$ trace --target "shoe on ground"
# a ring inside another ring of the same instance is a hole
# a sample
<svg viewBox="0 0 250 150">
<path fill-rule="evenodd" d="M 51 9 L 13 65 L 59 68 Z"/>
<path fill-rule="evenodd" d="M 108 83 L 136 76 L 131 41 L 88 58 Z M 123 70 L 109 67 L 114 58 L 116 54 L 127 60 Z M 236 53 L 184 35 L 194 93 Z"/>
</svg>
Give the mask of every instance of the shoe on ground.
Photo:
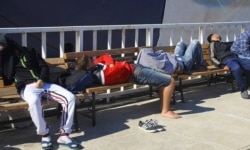
<svg viewBox="0 0 250 150">
<path fill-rule="evenodd" d="M 149 120 L 144 121 L 146 122 L 140 121 L 139 122 L 138 127 L 144 131 L 149 133 L 153 133 L 157 132 L 157 130 L 155 126 L 151 123 L 150 122 Z"/>
<path fill-rule="evenodd" d="M 241 93 L 241 97 L 244 99 L 249 99 L 248 91 L 246 90 L 242 92 Z"/>
<path fill-rule="evenodd" d="M 158 121 L 153 119 L 150 119 L 150 123 L 155 127 L 158 132 L 165 131 L 165 130 L 164 126 L 158 124 Z"/>
</svg>

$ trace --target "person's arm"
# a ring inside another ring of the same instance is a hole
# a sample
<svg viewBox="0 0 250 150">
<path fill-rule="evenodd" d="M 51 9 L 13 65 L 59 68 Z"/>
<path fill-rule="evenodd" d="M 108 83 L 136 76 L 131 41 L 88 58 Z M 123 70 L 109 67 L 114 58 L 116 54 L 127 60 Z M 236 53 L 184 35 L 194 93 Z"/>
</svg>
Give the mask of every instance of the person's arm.
<svg viewBox="0 0 250 150">
<path fill-rule="evenodd" d="M 215 45 L 214 44 L 216 43 L 211 43 L 210 46 L 210 58 L 212 63 L 217 67 L 219 67 L 221 63 L 220 64 L 219 59 L 218 61 L 215 57 L 214 50 L 215 52 Z"/>
<path fill-rule="evenodd" d="M 242 49 L 241 52 L 242 50 L 242 55 L 246 57 L 250 57 L 250 35 L 246 34 L 245 38 L 241 40 L 243 41 L 240 42 Z"/>
<path fill-rule="evenodd" d="M 250 31 L 247 31 L 241 34 L 237 38 L 234 42 L 231 48 L 231 52 L 235 53 L 236 54 L 241 55 L 245 57 L 250 57 Z"/>
</svg>

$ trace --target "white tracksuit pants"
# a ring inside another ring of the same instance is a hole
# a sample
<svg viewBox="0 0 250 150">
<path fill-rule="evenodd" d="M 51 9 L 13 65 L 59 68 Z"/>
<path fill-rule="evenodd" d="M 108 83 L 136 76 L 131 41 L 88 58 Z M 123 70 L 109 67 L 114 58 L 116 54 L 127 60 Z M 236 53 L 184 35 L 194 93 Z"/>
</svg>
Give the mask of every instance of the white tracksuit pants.
<svg viewBox="0 0 250 150">
<path fill-rule="evenodd" d="M 36 83 L 33 83 L 26 85 L 25 89 L 21 92 L 21 97 L 27 102 L 29 106 L 29 110 L 32 120 L 35 125 L 37 129 L 37 131 L 36 129 L 38 135 L 44 135 L 48 133 L 49 131 L 48 127 L 44 119 L 43 115 L 43 111 L 41 103 L 41 99 L 42 97 L 46 98 L 50 100 L 54 100 L 61 104 L 62 106 L 62 110 L 61 123 L 60 127 L 61 133 L 71 133 L 71 129 L 73 122 L 75 106 L 75 95 L 73 94 L 69 91 L 60 86 L 55 84 L 45 83 L 44 84 L 42 88 L 37 88 L 35 87 Z"/>
</svg>

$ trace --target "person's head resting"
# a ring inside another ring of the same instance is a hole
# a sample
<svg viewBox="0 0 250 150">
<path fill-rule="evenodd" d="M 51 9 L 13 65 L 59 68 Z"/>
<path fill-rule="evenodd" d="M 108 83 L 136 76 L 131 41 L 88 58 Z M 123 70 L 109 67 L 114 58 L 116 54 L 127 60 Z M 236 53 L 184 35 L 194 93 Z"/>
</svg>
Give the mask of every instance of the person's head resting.
<svg viewBox="0 0 250 150">
<path fill-rule="evenodd" d="M 5 35 L 1 33 L 0 34 L 0 52 L 4 50 L 4 49 L 7 45 L 6 38 L 5 40 Z"/>
<path fill-rule="evenodd" d="M 88 70 L 93 66 L 93 62 L 91 61 L 87 55 L 83 55 L 83 56 L 77 59 L 76 60 L 75 69 L 78 70 Z"/>
<path fill-rule="evenodd" d="M 207 38 L 207 40 L 209 43 L 216 42 L 220 42 L 222 39 L 220 35 L 216 33 L 214 33 L 210 34 Z"/>
</svg>

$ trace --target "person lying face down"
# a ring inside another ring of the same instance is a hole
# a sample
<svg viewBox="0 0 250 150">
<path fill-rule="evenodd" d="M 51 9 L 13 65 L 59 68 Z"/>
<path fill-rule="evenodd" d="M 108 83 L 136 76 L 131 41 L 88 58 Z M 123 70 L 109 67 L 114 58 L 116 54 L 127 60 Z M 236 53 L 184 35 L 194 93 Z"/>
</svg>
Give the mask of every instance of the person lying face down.
<svg viewBox="0 0 250 150">
<path fill-rule="evenodd" d="M 175 86 L 175 81 L 172 76 L 167 74 L 163 71 L 159 69 L 154 68 L 146 67 L 140 64 L 130 64 L 126 62 L 120 62 L 116 61 L 109 55 L 105 55 L 101 56 L 92 62 L 85 54 L 76 62 L 76 69 L 84 69 L 92 71 L 97 77 L 97 80 L 101 83 L 111 83 L 116 84 L 117 82 L 121 83 L 121 81 L 126 82 L 130 81 L 142 85 L 149 85 L 159 87 L 160 99 L 162 103 L 161 108 L 161 115 L 168 118 L 177 119 L 182 117 L 170 110 L 170 104 L 172 96 Z"/>
<path fill-rule="evenodd" d="M 222 39 L 220 35 L 216 33 L 211 33 L 213 34 L 208 35 L 207 39 L 210 44 L 210 57 L 212 62 L 215 66 L 223 68 L 223 66 L 225 70 L 230 70 L 236 81 L 238 86 L 239 86 L 241 93 L 241 97 L 244 99 L 249 99 L 249 97 L 247 89 L 249 88 L 250 84 L 250 59 L 240 58 L 237 54 L 232 52 L 231 49 L 233 42 L 223 42 L 221 41 Z M 242 70 L 245 74 L 246 78 L 246 82 L 245 84 L 242 74 Z"/>
</svg>

